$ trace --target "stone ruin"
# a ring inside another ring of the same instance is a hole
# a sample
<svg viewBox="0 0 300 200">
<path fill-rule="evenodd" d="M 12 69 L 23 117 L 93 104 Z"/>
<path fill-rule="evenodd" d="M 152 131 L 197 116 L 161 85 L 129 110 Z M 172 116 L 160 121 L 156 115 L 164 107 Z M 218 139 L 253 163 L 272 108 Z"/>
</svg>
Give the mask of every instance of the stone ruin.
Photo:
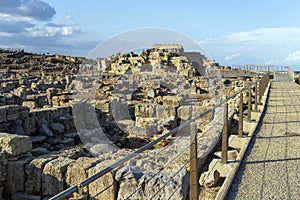
<svg viewBox="0 0 300 200">
<path fill-rule="evenodd" d="M 17 200 L 30 199 L 46 199 L 98 172 L 117 160 L 131 153 L 136 149 L 149 142 L 214 105 L 223 94 L 217 94 L 217 90 L 222 89 L 216 78 L 209 79 L 199 74 L 188 58 L 179 54 L 183 52 L 183 48 L 174 45 L 181 50 L 176 51 L 160 48 L 153 48 L 144 50 L 139 54 L 130 53 L 126 54 L 116 54 L 110 57 L 98 59 L 92 65 L 101 67 L 97 70 L 89 65 L 83 69 L 83 62 L 79 64 L 78 59 L 57 56 L 51 57 L 44 56 L 47 63 L 56 62 L 63 60 L 77 64 L 78 70 L 65 72 L 63 68 L 54 68 L 59 65 L 47 65 L 50 69 L 44 69 L 44 76 L 37 76 L 28 72 L 30 76 L 16 76 L 1 80 L 0 116 L 0 198 Z M 185 199 L 188 194 L 188 186 L 189 176 L 188 167 L 181 168 L 188 159 L 188 150 L 183 152 L 184 156 L 175 162 L 171 162 L 172 158 L 182 152 L 182 148 L 189 143 L 189 129 L 183 129 L 176 134 L 159 143 L 155 147 L 140 154 L 134 159 L 94 182 L 85 189 L 89 196 L 95 199 L 124 199 L 130 196 L 134 199 L 147 198 L 160 190 L 159 185 L 168 184 L 161 191 L 157 199 L 164 199 L 172 195 L 177 199 Z M 219 117 L 210 115 L 200 120 L 196 124 L 200 137 L 200 141 L 208 145 L 201 147 L 204 152 L 208 152 L 211 144 L 217 140 L 216 132 L 221 125 L 214 127 L 208 124 L 212 121 L 220 121 Z M 38 60 L 41 65 L 45 66 L 38 55 L 27 55 L 23 60 L 24 68 L 28 67 L 26 61 L 33 59 Z M 198 62 L 204 63 L 204 71 L 210 67 L 217 66 L 214 62 L 204 59 Z M 16 54 L 21 58 L 28 54 L 17 52 L 12 58 L 17 59 Z M 5 58 L 5 64 L 10 63 L 10 59 Z M 141 188 L 138 192 L 133 192 L 137 188 Z M 155 172 L 161 168 L 160 174 Z M 113 185 L 104 191 L 108 185 Z M 211 134 L 205 135 L 208 130 Z M 47 74 L 50 70 L 52 75 Z M 229 83 L 228 88 L 233 86 Z M 179 189 L 174 192 L 174 188 Z"/>
</svg>

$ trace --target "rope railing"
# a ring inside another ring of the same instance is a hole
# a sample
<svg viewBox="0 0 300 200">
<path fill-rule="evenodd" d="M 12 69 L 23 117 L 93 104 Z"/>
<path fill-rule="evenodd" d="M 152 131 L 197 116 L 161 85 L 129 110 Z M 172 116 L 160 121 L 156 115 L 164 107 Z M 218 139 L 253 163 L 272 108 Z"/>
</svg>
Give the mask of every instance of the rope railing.
<svg viewBox="0 0 300 200">
<path fill-rule="evenodd" d="M 245 91 L 250 91 L 255 87 L 255 111 L 257 111 L 257 105 L 261 104 L 262 97 L 268 85 L 269 81 L 269 73 L 265 73 L 267 74 L 262 75 L 260 79 L 248 85 L 238 92 L 216 104 L 216 105 L 209 109 L 199 114 L 193 118 L 183 123 L 179 126 L 171 130 L 163 135 L 141 147 L 130 154 L 115 162 L 109 166 L 105 168 L 99 172 L 89 177 L 77 184 L 61 192 L 50 199 L 51 200 L 57 200 L 62 199 L 68 197 L 73 194 L 73 199 L 81 199 L 83 195 L 83 188 L 87 186 L 91 183 L 108 173 L 117 168 L 122 166 L 126 162 L 136 157 L 140 153 L 150 149 L 156 144 L 165 139 L 176 134 L 180 130 L 190 126 L 191 131 L 190 136 L 190 144 L 184 150 L 190 149 L 189 153 L 190 157 L 184 165 L 181 170 L 189 164 L 190 170 L 190 199 L 198 199 L 199 195 L 198 180 L 198 161 L 197 152 L 198 154 L 197 145 L 197 129 L 195 123 L 196 121 L 212 112 L 215 112 L 216 109 L 224 105 L 224 121 L 223 134 L 227 132 L 228 134 L 228 123 L 225 122 L 228 120 L 228 109 L 226 109 L 229 100 L 233 99 L 239 96 L 239 94 L 241 99 Z M 228 141 L 223 141 L 222 150 L 222 162 L 227 164 L 227 157 Z M 169 161 L 166 165 L 158 169 L 158 170 L 153 177 L 167 167 L 170 163 Z M 172 162 L 180 157 L 184 153 L 180 152 L 174 157 Z M 251 114 L 251 102 L 248 105 Z M 249 94 L 249 101 L 251 101 L 251 91 Z M 243 114 L 243 110 L 240 108 L 240 114 Z M 242 124 L 239 124 L 240 127 L 242 131 Z M 159 151 L 163 152 L 164 150 Z"/>
</svg>

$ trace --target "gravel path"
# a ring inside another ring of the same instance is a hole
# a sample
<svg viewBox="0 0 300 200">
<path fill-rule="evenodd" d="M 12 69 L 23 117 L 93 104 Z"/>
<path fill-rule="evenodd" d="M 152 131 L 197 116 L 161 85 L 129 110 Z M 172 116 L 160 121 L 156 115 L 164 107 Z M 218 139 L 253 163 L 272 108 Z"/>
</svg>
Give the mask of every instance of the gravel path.
<svg viewBox="0 0 300 200">
<path fill-rule="evenodd" d="M 273 82 L 270 93 L 267 109 L 261 126 L 257 134 L 253 139 L 249 149 L 246 153 L 246 156 L 229 191 L 228 195 L 226 199 L 285 199 L 292 200 L 290 199 L 300 200 L 300 86 L 290 82 Z"/>
</svg>

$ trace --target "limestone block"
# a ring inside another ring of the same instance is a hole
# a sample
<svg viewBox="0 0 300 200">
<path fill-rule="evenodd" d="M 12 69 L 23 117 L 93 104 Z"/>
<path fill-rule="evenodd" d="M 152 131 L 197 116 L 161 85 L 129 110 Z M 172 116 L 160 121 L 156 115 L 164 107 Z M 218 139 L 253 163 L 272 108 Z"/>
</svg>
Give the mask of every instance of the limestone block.
<svg viewBox="0 0 300 200">
<path fill-rule="evenodd" d="M 6 116 L 7 112 L 5 108 L 6 107 L 0 107 L 0 123 L 7 122 L 7 120 Z"/>
<path fill-rule="evenodd" d="M 187 198 L 189 181 L 189 176 L 188 171 L 184 169 L 179 172 L 178 173 L 178 169 L 172 169 L 168 170 L 164 170 L 162 171 L 158 174 L 154 175 L 155 172 L 144 173 L 145 175 L 140 179 L 139 184 L 140 185 L 146 184 L 145 189 L 145 194 L 144 198 L 148 197 L 152 197 L 151 199 L 159 200 L 160 199 L 181 199 L 185 200 Z"/>
<path fill-rule="evenodd" d="M 51 161 L 46 164 L 43 170 L 42 181 L 42 191 L 44 196 L 52 196 L 60 192 L 64 189 L 65 181 L 65 176 L 67 171 L 67 167 L 75 160 L 68 158 L 60 157 Z"/>
<path fill-rule="evenodd" d="M 19 193 L 21 192 L 17 193 L 12 196 L 12 200 L 41 200 L 42 198 L 40 196 L 32 195 L 24 193 Z"/>
<path fill-rule="evenodd" d="M 66 178 L 66 184 L 67 182 L 68 186 L 72 186 L 77 184 L 87 178 L 87 170 L 96 164 L 97 159 L 95 158 L 84 157 L 80 157 L 74 162 L 69 165 L 67 169 Z"/>
<path fill-rule="evenodd" d="M 100 178 L 90 184 L 89 184 L 88 188 L 90 197 L 90 199 L 100 200 L 107 199 L 115 199 L 116 187 L 114 180 L 113 174 L 110 172 Z M 111 163 L 106 161 L 104 162 L 106 163 L 102 162 L 93 167 L 88 170 L 88 175 L 89 177 L 102 170 L 110 164 Z"/>
<path fill-rule="evenodd" d="M 1 147 L 3 151 L 5 151 L 11 156 L 17 156 L 26 153 L 30 151 L 32 147 L 32 143 L 30 139 L 30 138 L 31 137 L 18 135 L 5 133 L 0 133 L 0 147 Z"/>
<path fill-rule="evenodd" d="M 29 108 L 23 106 L 15 105 L 11 105 L 9 106 L 5 106 L 7 113 L 7 120 L 10 121 L 14 121 L 18 119 L 23 119 L 27 117 L 28 117 L 29 109 Z"/>
<path fill-rule="evenodd" d="M 6 186 L 5 188 L 6 192 L 10 195 L 12 195 L 18 192 L 24 192 L 24 188 L 25 178 L 26 177 L 25 172 L 25 165 L 33 159 L 33 157 L 24 157 L 20 159 L 15 161 L 8 161 L 7 170 L 7 179 L 5 185 Z M 16 174 L 17 172 L 17 176 Z"/>
<path fill-rule="evenodd" d="M 25 188 L 25 192 L 29 194 L 39 194 L 41 190 L 42 182 L 42 175 L 43 169 L 46 163 L 56 158 L 56 157 L 48 155 L 44 156 L 42 156 L 34 159 L 29 163 L 26 165 L 25 169 L 26 175 Z"/>
<path fill-rule="evenodd" d="M 32 101 L 24 101 L 22 104 L 22 106 L 27 107 L 31 110 L 34 109 L 38 108 L 37 107 L 37 106 L 36 102 Z"/>
<path fill-rule="evenodd" d="M 66 131 L 70 130 L 75 128 L 74 118 L 71 116 L 64 115 L 54 119 L 55 124 L 56 123 L 60 123 L 64 125 Z"/>
<path fill-rule="evenodd" d="M 65 130 L 65 128 L 63 124 L 59 123 L 50 123 L 49 128 L 50 126 L 51 131 L 55 134 L 59 134 L 64 132 Z"/>
<path fill-rule="evenodd" d="M 118 182 L 119 187 L 117 199 L 119 200 L 124 199 L 143 199 L 143 190 L 138 190 L 140 191 L 135 192 L 137 189 L 139 185 L 139 179 L 143 174 L 143 173 L 140 168 L 134 167 L 123 167 L 116 172 L 115 176 L 116 182 Z"/>
</svg>

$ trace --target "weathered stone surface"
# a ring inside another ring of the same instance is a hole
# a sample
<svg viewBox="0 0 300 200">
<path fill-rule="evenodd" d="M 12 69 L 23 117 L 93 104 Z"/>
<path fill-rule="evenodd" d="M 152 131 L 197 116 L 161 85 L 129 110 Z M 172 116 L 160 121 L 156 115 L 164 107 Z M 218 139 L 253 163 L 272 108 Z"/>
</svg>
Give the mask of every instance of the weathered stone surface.
<svg viewBox="0 0 300 200">
<path fill-rule="evenodd" d="M 65 189 L 64 184 L 65 186 L 65 176 L 67 171 L 67 167 L 75 160 L 68 158 L 60 157 L 47 163 L 44 168 L 42 178 L 42 187 L 43 195 L 47 196 L 51 196 L 56 194 L 60 192 L 64 189 Z"/>
<path fill-rule="evenodd" d="M 14 121 L 18 119 L 23 119 L 27 117 L 29 112 L 29 108 L 23 106 L 15 105 L 8 105 L 10 106 L 5 106 L 7 113 L 7 120 L 10 121 Z"/>
<path fill-rule="evenodd" d="M 0 147 L 1 147 L 3 151 L 5 151 L 11 156 L 15 156 L 20 155 L 26 153 L 31 150 L 32 146 L 32 142 L 31 142 L 30 138 L 31 137 L 18 135 L 5 133 L 0 133 Z"/>
<path fill-rule="evenodd" d="M 43 118 L 40 122 L 39 129 L 38 128 L 39 134 L 49 136 L 53 136 L 53 134 L 51 130 L 50 130 L 48 126 L 48 122 L 44 119 Z"/>
<path fill-rule="evenodd" d="M 42 179 L 42 175 L 43 169 L 46 163 L 56 158 L 56 157 L 47 155 L 46 156 L 42 156 L 34 159 L 28 164 L 26 165 L 25 169 L 26 175 L 25 188 L 25 192 L 29 194 L 41 194 Z"/>
<path fill-rule="evenodd" d="M 89 184 L 88 188 L 91 200 L 92 199 L 102 200 L 105 199 L 115 199 L 116 188 L 114 180 L 113 175 L 112 173 L 107 173 L 107 174 L 98 179 L 90 184 Z M 88 170 L 88 175 L 89 177 L 102 170 L 106 167 L 109 166 L 110 162 L 105 161 L 105 162 L 106 163 L 102 162 L 93 167 Z"/>
<path fill-rule="evenodd" d="M 63 124 L 59 123 L 50 123 L 49 128 L 50 126 L 51 131 L 55 134 L 59 134 L 64 132 L 65 130 L 65 128 Z"/>
<path fill-rule="evenodd" d="M 188 192 L 188 187 L 189 177 L 188 172 L 184 169 L 178 173 L 178 170 L 164 170 L 157 174 L 155 171 L 143 171 L 136 167 L 126 167 L 119 169 L 116 173 L 115 178 L 119 183 L 119 187 L 117 199 L 123 200 L 124 199 L 161 199 L 186 199 Z"/>
<path fill-rule="evenodd" d="M 50 153 L 46 148 L 40 147 L 38 147 L 31 150 L 32 155 L 37 157 L 38 156 L 44 155 Z"/>
<path fill-rule="evenodd" d="M 139 180 L 143 175 L 143 173 L 139 168 L 135 167 L 123 167 L 116 172 L 115 177 L 116 181 L 118 182 L 119 188 L 117 196 L 117 199 L 128 199 L 126 198 L 133 199 L 143 199 L 144 193 L 143 188 L 141 188 L 136 193 L 136 191 L 139 187 Z"/>
<path fill-rule="evenodd" d="M 7 178 L 5 186 L 5 191 L 10 195 L 12 195 L 18 192 L 23 192 L 24 190 L 25 176 L 26 178 L 25 171 L 25 165 L 33 159 L 33 157 L 25 157 L 15 161 L 8 161 L 7 170 Z M 16 174 L 17 172 L 17 176 Z"/>
<path fill-rule="evenodd" d="M 74 119 L 72 116 L 64 115 L 65 116 L 61 116 L 55 119 L 54 118 L 54 122 L 63 124 L 65 128 L 66 132 L 68 130 L 74 129 L 75 128 Z"/>
<path fill-rule="evenodd" d="M 12 196 L 12 200 L 41 200 L 42 198 L 40 196 L 32 195 L 24 193 L 17 193 Z"/>
<path fill-rule="evenodd" d="M 66 178 L 66 184 L 67 182 L 68 186 L 72 186 L 77 184 L 87 178 L 87 170 L 96 164 L 97 159 L 95 158 L 84 157 L 80 157 L 74 162 L 69 165 L 67 169 Z"/>
<path fill-rule="evenodd" d="M 36 102 L 32 101 L 24 101 L 22 104 L 22 106 L 27 107 L 31 110 L 34 109 L 38 108 L 37 107 L 37 106 Z"/>
<path fill-rule="evenodd" d="M 17 120 L 13 122 L 12 123 L 10 126 L 10 133 L 20 135 L 25 135 L 25 132 L 22 125 L 23 125 L 23 121 L 20 119 Z"/>
<path fill-rule="evenodd" d="M 217 184 L 220 179 L 220 174 L 218 170 L 212 170 L 214 171 L 210 171 L 202 173 L 200 178 L 199 183 L 201 186 L 208 187 L 212 187 L 216 185 L 217 185 Z"/>
<path fill-rule="evenodd" d="M 145 173 L 145 174 L 141 179 L 139 183 L 140 185 L 145 184 L 146 184 L 145 189 L 145 197 L 153 197 L 150 199 L 181 199 L 185 200 L 187 198 L 189 181 L 189 177 L 188 172 L 184 169 L 178 172 L 178 169 L 171 169 L 169 170 L 164 170 L 162 171 L 158 174 L 154 175 L 155 173 L 156 172 Z"/>
<path fill-rule="evenodd" d="M 5 108 L 4 107 L 0 107 L 0 123 L 7 122 L 7 118 L 6 117 L 7 112 Z"/>
</svg>

